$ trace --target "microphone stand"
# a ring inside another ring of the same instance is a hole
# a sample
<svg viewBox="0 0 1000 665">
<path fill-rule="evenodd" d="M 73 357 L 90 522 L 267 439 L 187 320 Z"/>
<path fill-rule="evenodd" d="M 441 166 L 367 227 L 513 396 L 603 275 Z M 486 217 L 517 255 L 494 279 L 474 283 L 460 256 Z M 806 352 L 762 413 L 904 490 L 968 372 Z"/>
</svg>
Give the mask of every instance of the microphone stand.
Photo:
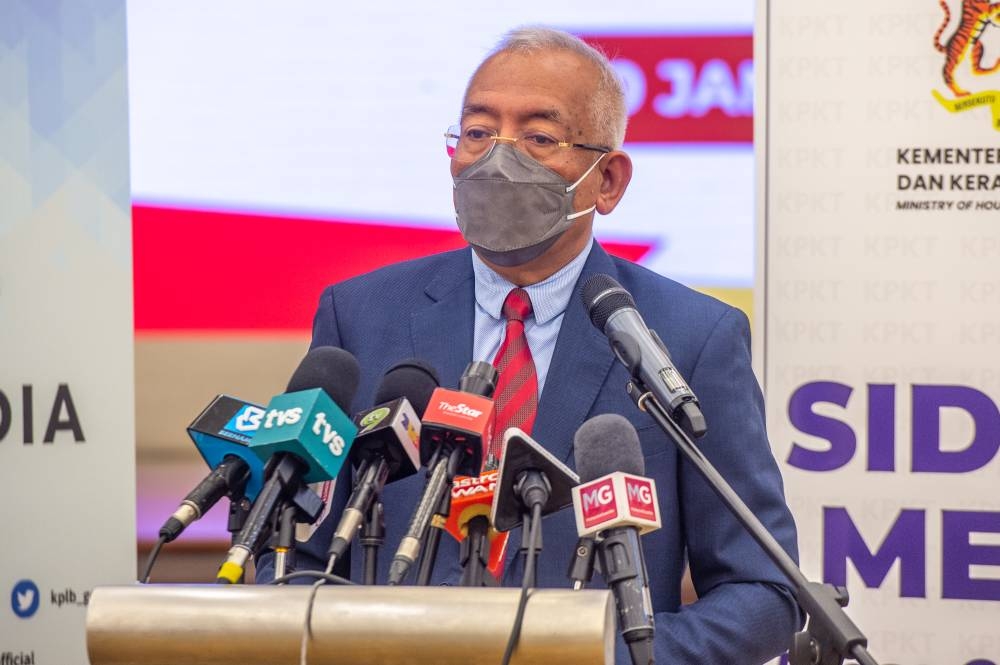
<svg viewBox="0 0 1000 665">
<path fill-rule="evenodd" d="M 459 561 L 463 569 L 459 586 L 474 587 L 480 587 L 484 586 L 489 560 L 490 551 L 488 535 L 490 526 L 489 517 L 482 515 L 470 519 L 466 527 L 467 531 L 466 538 L 461 541 Z"/>
<path fill-rule="evenodd" d="M 364 549 L 364 585 L 376 585 L 376 574 L 379 548 L 384 544 L 385 532 L 384 509 L 380 496 L 373 501 L 365 522 L 360 538 L 360 542 Z"/>
<path fill-rule="evenodd" d="M 322 511 L 323 503 L 319 496 L 309 488 L 302 478 L 304 463 L 293 455 L 282 453 L 271 457 L 265 468 L 266 482 L 247 516 L 243 527 L 235 537 L 233 547 L 223 569 L 229 568 L 229 574 L 239 569 L 241 581 L 243 567 L 250 556 L 256 556 L 261 547 L 270 541 L 275 532 L 275 521 L 282 522 L 287 513 L 292 521 L 291 539 L 294 543 L 294 522 L 313 523 Z M 217 583 L 236 583 L 236 580 L 221 572 Z M 242 550 L 242 561 L 238 561 L 239 555 L 234 555 L 232 550 Z"/>
<path fill-rule="evenodd" d="M 430 527 L 424 548 L 421 553 L 416 584 L 421 587 L 429 585 L 435 563 L 440 542 L 444 528 L 450 513 L 451 495 L 450 485 L 447 491 L 442 494 L 436 511 L 431 520 Z"/>
<path fill-rule="evenodd" d="M 231 545 L 235 544 L 236 539 L 243 528 L 251 508 L 251 503 L 242 491 L 237 494 L 233 494 L 230 498 L 230 503 L 228 516 L 227 529 L 231 534 Z"/>
<path fill-rule="evenodd" d="M 596 537 L 585 536 L 579 538 L 568 568 L 567 575 L 573 582 L 573 591 L 583 590 L 592 579 L 595 566 L 596 552 Z"/>
<path fill-rule="evenodd" d="M 404 554 L 397 553 L 390 568 L 388 583 L 391 587 L 403 582 L 412 565 L 423 555 L 428 528 L 437 506 L 444 500 L 444 496 L 450 496 L 453 481 L 466 454 L 462 447 L 451 442 L 447 442 L 436 451 L 429 461 L 428 479 L 424 495 L 411 519 L 407 534 L 403 538 L 399 548 Z M 434 562 L 430 561 L 428 565 L 432 567 Z"/>
<path fill-rule="evenodd" d="M 544 473 L 533 469 L 522 472 L 517 478 L 513 488 L 522 508 L 522 541 L 520 550 L 525 552 L 525 571 L 534 571 L 539 554 L 543 546 L 541 523 L 541 511 L 548 501 L 551 493 L 551 486 Z"/>
<path fill-rule="evenodd" d="M 794 587 L 797 603 L 810 616 L 805 630 L 796 634 L 789 655 L 789 665 L 841 665 L 846 657 L 852 658 L 862 665 L 879 665 L 867 650 L 867 639 L 842 609 L 849 602 L 846 589 L 809 581 L 791 558 L 698 448 L 678 423 L 671 419 L 656 398 L 634 377 L 628 385 L 628 393 L 640 409 L 650 414 L 659 426 L 693 465 L 734 516 L 758 543 Z"/>
<path fill-rule="evenodd" d="M 274 579 L 285 576 L 289 571 L 291 558 L 294 552 L 296 515 L 297 509 L 295 505 L 289 502 L 283 502 L 278 511 L 278 520 L 274 550 L 275 554 L 274 561 Z"/>
</svg>

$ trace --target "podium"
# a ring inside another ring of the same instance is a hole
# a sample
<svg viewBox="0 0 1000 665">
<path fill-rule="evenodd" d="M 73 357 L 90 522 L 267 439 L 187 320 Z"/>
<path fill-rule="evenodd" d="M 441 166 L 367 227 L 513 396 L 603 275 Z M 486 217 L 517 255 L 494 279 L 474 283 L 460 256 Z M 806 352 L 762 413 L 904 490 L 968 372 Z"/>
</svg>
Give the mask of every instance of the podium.
<svg viewBox="0 0 1000 665">
<path fill-rule="evenodd" d="M 91 665 L 178 665 L 189 662 L 204 665 L 298 665 L 311 590 L 310 586 L 137 585 L 96 588 L 91 595 L 86 618 L 87 647 Z M 520 588 L 401 587 L 325 585 L 317 588 L 312 610 L 307 663 L 315 665 L 479 665 L 500 663 L 514 622 Z M 511 665 L 611 664 L 614 660 L 614 601 L 609 591 L 537 589 L 530 592 L 518 645 Z"/>
</svg>

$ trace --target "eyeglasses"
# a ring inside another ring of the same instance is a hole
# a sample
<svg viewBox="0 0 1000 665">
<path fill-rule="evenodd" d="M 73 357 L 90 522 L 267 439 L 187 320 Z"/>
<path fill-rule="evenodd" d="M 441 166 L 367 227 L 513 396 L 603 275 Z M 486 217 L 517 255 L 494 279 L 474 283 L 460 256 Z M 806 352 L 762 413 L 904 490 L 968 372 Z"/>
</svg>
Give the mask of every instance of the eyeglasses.
<svg viewBox="0 0 1000 665">
<path fill-rule="evenodd" d="M 530 131 L 516 137 L 505 137 L 497 135 L 495 131 L 482 126 L 470 126 L 463 128 L 459 125 L 452 125 L 445 133 L 447 153 L 453 159 L 460 161 L 474 161 L 491 152 L 497 142 L 508 142 L 518 149 L 539 161 L 544 161 L 564 149 L 575 148 L 607 153 L 613 150 L 609 147 L 591 144 L 565 142 L 539 131 Z"/>
</svg>

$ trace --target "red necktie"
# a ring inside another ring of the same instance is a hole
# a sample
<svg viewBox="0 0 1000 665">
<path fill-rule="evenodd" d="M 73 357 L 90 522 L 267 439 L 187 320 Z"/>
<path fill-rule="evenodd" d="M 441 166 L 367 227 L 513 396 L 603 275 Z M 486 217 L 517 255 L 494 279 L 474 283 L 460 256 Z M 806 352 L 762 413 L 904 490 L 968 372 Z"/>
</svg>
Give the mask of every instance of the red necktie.
<svg viewBox="0 0 1000 665">
<path fill-rule="evenodd" d="M 495 394 L 496 419 L 494 433 L 489 449 L 487 464 L 498 465 L 502 450 L 503 434 L 508 427 L 518 427 L 530 434 L 537 410 L 538 391 L 536 370 L 525 334 L 524 320 L 532 313 L 531 300 L 523 288 L 514 288 L 507 296 L 501 309 L 507 321 L 505 338 L 493 363 L 499 373 Z"/>
</svg>

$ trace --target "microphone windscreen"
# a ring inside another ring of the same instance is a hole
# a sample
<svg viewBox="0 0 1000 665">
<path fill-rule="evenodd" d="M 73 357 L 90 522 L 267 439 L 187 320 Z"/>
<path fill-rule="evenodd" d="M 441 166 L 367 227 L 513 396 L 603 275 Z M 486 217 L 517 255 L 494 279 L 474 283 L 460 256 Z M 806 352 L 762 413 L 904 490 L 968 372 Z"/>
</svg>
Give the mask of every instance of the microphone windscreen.
<svg viewBox="0 0 1000 665">
<path fill-rule="evenodd" d="M 622 287 L 616 280 L 605 274 L 596 274 L 589 278 L 583 285 L 580 291 L 581 298 L 593 325 L 603 331 L 608 318 L 616 311 L 624 307 L 636 308 L 634 300 L 629 292 Z"/>
<path fill-rule="evenodd" d="M 434 389 L 439 386 L 438 375 L 432 366 L 421 360 L 413 358 L 398 362 L 386 372 L 375 394 L 374 404 L 384 404 L 400 398 L 406 398 L 417 413 L 422 414 L 426 409 Z"/>
<path fill-rule="evenodd" d="M 637 432 L 632 424 L 623 416 L 616 414 L 602 414 L 589 419 L 583 423 L 574 436 L 574 454 L 577 470 L 581 484 L 615 472 L 622 472 L 643 477 L 645 470 L 644 460 Z"/>
<path fill-rule="evenodd" d="M 489 398 L 493 397 L 499 377 L 499 373 L 495 366 L 490 363 L 481 361 L 473 361 L 467 366 L 460 379 L 459 390 Z"/>
<path fill-rule="evenodd" d="M 319 346 L 310 350 L 299 364 L 289 381 L 286 392 L 295 392 L 319 388 L 323 390 L 344 412 L 348 411 L 358 386 L 360 375 L 360 367 L 355 357 L 349 352 L 340 348 L 329 346 Z"/>
</svg>

